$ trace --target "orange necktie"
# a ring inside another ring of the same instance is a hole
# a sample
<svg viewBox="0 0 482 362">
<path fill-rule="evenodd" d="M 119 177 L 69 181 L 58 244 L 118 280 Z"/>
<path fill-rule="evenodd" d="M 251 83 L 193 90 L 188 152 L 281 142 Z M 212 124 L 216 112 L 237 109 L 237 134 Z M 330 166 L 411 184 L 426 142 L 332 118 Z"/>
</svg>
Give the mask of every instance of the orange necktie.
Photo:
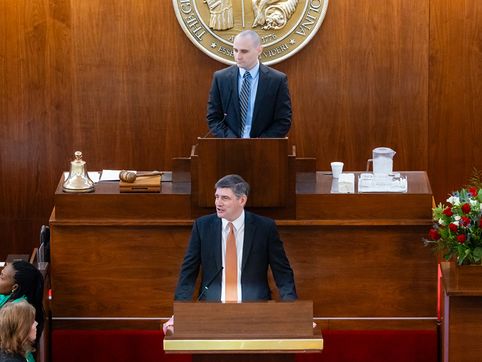
<svg viewBox="0 0 482 362">
<path fill-rule="evenodd" d="M 228 223 L 230 230 L 227 237 L 226 246 L 226 252 L 225 261 L 226 265 L 225 278 L 225 302 L 238 302 L 237 291 L 237 256 L 236 241 L 234 233 L 234 227 L 232 223 Z"/>
</svg>

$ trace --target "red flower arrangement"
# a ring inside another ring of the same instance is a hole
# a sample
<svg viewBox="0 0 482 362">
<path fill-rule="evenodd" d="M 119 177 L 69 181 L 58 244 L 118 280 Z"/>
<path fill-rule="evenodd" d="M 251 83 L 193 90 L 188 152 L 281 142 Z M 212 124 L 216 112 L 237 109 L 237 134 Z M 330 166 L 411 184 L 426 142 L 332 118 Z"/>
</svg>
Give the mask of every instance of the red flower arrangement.
<svg viewBox="0 0 482 362">
<path fill-rule="evenodd" d="M 455 259 L 459 265 L 466 264 L 481 264 L 482 256 L 482 190 L 475 187 L 471 187 L 453 193 L 447 200 L 450 205 L 444 205 L 440 204 L 432 210 L 434 223 L 428 234 L 428 237 L 423 239 L 426 245 L 433 246 L 437 252 L 441 252 L 446 260 Z"/>
</svg>

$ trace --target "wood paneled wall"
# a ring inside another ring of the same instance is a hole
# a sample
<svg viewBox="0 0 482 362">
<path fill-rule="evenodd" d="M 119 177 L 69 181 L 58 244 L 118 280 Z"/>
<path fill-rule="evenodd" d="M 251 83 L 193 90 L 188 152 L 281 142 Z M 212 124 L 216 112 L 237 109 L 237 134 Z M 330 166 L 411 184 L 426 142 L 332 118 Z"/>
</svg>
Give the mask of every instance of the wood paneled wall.
<svg viewBox="0 0 482 362">
<path fill-rule="evenodd" d="M 53 193 L 62 171 L 67 170 L 74 150 L 81 149 L 91 171 L 106 168 L 171 169 L 171 157 L 187 155 L 197 136 L 206 133 L 205 110 L 212 72 L 225 66 L 209 58 L 191 44 L 177 23 L 171 1 L 145 0 L 0 0 L 0 226 L 4 232 L 0 248 L 0 259 L 8 252 L 27 252 L 38 239 L 39 225 L 47 223 L 53 204 Z M 296 145 L 299 156 L 316 156 L 318 170 L 328 169 L 331 160 L 344 160 L 347 170 L 363 170 L 372 148 L 383 145 L 396 149 L 395 170 L 428 170 L 436 200 L 443 200 L 448 192 L 464 184 L 474 165 L 481 170 L 482 108 L 482 3 L 478 0 L 331 0 L 323 26 L 309 45 L 295 56 L 275 66 L 288 74 L 294 111 L 290 141 Z"/>
<path fill-rule="evenodd" d="M 464 1 L 430 0 L 430 20 L 429 104 L 429 145 L 428 150 L 429 160 L 428 169 L 436 195 L 444 200 L 447 193 L 465 183 L 475 166 L 482 171 L 482 2 L 477 0 Z"/>
</svg>

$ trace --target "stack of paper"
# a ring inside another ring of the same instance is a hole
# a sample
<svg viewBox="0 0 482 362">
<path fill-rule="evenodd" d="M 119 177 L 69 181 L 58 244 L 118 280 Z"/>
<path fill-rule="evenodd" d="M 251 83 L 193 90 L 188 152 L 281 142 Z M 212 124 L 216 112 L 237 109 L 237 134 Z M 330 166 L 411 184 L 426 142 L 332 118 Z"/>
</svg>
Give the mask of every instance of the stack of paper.
<svg viewBox="0 0 482 362">
<path fill-rule="evenodd" d="M 331 193 L 354 193 L 355 189 L 355 175 L 352 173 L 341 173 L 338 179 L 334 178 L 333 179 L 332 184 Z"/>
<path fill-rule="evenodd" d="M 408 188 L 408 184 L 406 176 L 400 176 L 399 174 L 395 176 L 388 175 L 380 176 L 368 173 L 364 173 L 359 176 L 358 181 L 358 193 L 369 192 L 394 192 L 403 193 L 407 192 Z"/>
</svg>

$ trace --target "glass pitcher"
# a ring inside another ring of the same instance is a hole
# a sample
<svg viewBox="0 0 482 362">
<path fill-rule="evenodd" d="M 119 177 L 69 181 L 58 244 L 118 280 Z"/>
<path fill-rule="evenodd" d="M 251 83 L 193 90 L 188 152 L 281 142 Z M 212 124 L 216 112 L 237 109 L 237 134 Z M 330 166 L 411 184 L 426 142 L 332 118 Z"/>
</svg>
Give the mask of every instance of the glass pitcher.
<svg viewBox="0 0 482 362">
<path fill-rule="evenodd" d="M 373 166 L 373 173 L 376 175 L 390 175 L 393 171 L 393 158 L 396 153 L 395 151 L 387 147 L 379 147 L 372 150 L 372 159 L 367 160 L 367 172 L 369 170 L 371 162 Z"/>
</svg>

